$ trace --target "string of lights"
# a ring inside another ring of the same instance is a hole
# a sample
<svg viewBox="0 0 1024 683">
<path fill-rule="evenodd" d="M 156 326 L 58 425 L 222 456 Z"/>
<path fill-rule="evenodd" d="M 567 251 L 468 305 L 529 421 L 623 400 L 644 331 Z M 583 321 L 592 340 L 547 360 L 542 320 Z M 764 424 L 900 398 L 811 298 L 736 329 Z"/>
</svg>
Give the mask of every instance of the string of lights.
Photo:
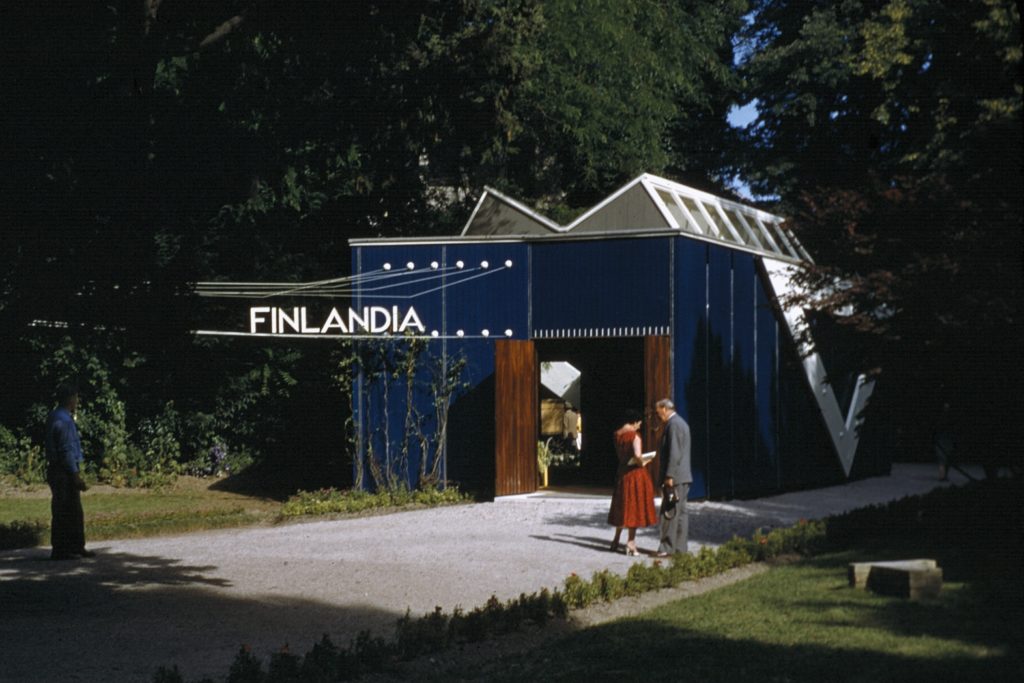
<svg viewBox="0 0 1024 683">
<path fill-rule="evenodd" d="M 265 283 L 212 281 L 195 283 L 193 292 L 202 297 L 236 299 L 265 299 L 277 297 L 296 297 L 329 298 L 371 294 L 376 298 L 399 299 L 410 299 L 436 292 L 512 268 L 512 260 L 506 260 L 501 266 L 493 267 L 486 261 L 481 261 L 478 266 L 469 267 L 461 260 L 449 266 L 441 266 L 436 260 L 425 267 L 417 268 L 414 262 L 410 262 L 400 269 L 395 268 L 389 263 L 385 263 L 381 268 L 350 276 L 302 283 L 272 282 Z M 426 285 L 424 290 L 400 294 L 385 294 L 384 291 L 413 285 Z M 432 286 L 440 280 L 440 285 Z"/>
</svg>

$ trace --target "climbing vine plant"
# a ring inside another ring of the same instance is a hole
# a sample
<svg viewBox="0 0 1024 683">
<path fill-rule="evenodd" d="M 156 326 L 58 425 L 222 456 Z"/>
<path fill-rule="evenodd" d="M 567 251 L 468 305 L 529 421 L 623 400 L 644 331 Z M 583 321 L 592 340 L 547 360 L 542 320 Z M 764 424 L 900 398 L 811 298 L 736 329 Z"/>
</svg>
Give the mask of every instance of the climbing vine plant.
<svg viewBox="0 0 1024 683">
<path fill-rule="evenodd" d="M 464 378 L 466 360 L 464 355 L 439 353 L 437 346 L 419 338 L 345 341 L 339 359 L 336 381 L 349 402 L 349 415 L 345 426 L 353 459 L 355 488 L 371 487 L 376 490 L 419 489 L 445 487 L 443 463 L 450 409 L 453 402 L 468 385 Z M 379 410 L 380 419 L 372 422 L 365 418 L 370 403 Z M 402 424 L 398 434 L 392 425 Z"/>
</svg>

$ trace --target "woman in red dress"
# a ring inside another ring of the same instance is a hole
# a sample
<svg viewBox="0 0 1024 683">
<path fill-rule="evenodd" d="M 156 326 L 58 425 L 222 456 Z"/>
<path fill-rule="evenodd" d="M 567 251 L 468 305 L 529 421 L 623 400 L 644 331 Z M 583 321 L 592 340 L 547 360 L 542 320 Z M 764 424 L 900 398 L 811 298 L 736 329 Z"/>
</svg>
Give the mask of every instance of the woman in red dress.
<svg viewBox="0 0 1024 683">
<path fill-rule="evenodd" d="M 636 528 L 655 525 L 658 521 L 654 503 L 654 487 L 645 465 L 629 463 L 635 457 L 639 460 L 642 453 L 641 439 L 638 432 L 643 418 L 636 410 L 627 410 L 624 417 L 624 423 L 614 434 L 614 441 L 619 464 L 616 476 L 616 483 L 607 522 L 617 528 L 610 549 L 617 553 L 623 527 L 628 528 L 628 541 L 625 554 L 632 556 L 639 555 L 635 542 Z"/>
</svg>

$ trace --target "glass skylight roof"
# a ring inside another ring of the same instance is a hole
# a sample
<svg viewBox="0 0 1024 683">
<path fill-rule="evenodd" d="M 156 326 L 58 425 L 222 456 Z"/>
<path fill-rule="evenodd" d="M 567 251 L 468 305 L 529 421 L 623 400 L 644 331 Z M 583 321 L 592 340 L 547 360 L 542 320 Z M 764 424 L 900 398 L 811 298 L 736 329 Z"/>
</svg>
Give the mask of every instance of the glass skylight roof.
<svg viewBox="0 0 1024 683">
<path fill-rule="evenodd" d="M 654 175 L 643 174 L 627 184 L 565 226 L 559 225 L 522 204 L 490 188 L 486 189 L 462 232 L 463 236 L 488 235 L 513 235 L 617 232 L 667 227 L 686 233 L 754 251 L 763 255 L 791 260 L 813 262 L 812 258 L 793 235 L 785 228 L 782 217 L 730 200 L 718 197 Z M 480 211 L 486 200 L 496 202 L 512 211 L 495 220 L 493 211 Z M 638 205 L 636 199 L 645 195 L 653 206 L 653 212 Z"/>
<path fill-rule="evenodd" d="M 811 257 L 799 243 L 785 228 L 781 217 L 725 199 L 655 176 L 645 175 L 639 179 L 671 226 L 682 231 L 747 247 L 755 250 L 798 260 L 811 261 Z"/>
</svg>

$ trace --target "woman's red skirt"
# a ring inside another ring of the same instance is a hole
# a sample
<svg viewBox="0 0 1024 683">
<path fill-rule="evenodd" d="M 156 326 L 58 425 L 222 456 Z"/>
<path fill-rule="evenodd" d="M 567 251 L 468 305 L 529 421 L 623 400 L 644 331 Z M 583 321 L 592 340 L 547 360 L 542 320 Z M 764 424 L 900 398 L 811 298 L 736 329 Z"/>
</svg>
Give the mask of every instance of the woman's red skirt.
<svg viewBox="0 0 1024 683">
<path fill-rule="evenodd" d="M 652 526 L 658 522 L 657 515 L 654 504 L 654 491 L 652 481 L 645 467 L 636 467 L 628 470 L 618 481 L 612 497 L 612 502 L 607 521 L 611 526 L 631 528 Z"/>
</svg>

